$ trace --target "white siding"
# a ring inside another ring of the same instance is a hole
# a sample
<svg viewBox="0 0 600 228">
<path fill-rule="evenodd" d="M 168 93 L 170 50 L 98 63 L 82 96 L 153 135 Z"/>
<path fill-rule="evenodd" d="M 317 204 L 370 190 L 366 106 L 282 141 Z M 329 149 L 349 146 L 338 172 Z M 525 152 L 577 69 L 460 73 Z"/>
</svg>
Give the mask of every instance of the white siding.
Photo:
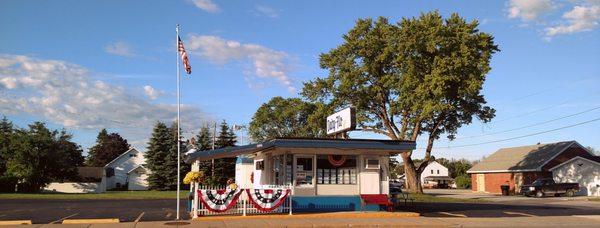
<svg viewBox="0 0 600 228">
<path fill-rule="evenodd" d="M 148 189 L 148 185 L 147 178 L 148 176 L 146 172 L 145 173 L 145 168 L 140 167 L 134 171 L 130 172 L 129 175 L 128 186 L 128 190 L 146 190 Z"/>
<path fill-rule="evenodd" d="M 432 176 L 449 176 L 449 173 L 447 168 L 439 163 L 435 161 L 433 161 L 428 164 L 425 168 L 421 174 L 420 179 L 422 184 L 424 184 L 424 181 L 425 177 Z"/>
<path fill-rule="evenodd" d="M 576 158 L 568 161 L 555 169 L 552 170 L 553 175 L 553 179 L 557 182 L 562 183 L 566 182 L 575 183 L 579 183 L 580 187 L 580 192 L 578 192 L 578 195 L 596 196 L 600 196 L 600 164 L 584 159 L 580 157 L 576 157 Z"/>
<path fill-rule="evenodd" d="M 140 152 L 135 149 L 130 149 L 122 155 L 110 163 L 106 167 L 114 168 L 114 176 L 107 178 L 107 189 L 112 189 L 116 188 L 118 182 L 122 186 L 127 185 L 128 177 L 128 172 L 140 165 L 145 164 L 145 160 L 144 153 Z"/>
</svg>

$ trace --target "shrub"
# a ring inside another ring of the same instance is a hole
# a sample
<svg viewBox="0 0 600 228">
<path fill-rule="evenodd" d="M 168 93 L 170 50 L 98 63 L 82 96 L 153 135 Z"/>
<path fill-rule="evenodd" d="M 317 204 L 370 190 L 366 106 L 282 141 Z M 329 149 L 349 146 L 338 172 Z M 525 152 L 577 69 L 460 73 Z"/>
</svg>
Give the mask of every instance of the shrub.
<svg viewBox="0 0 600 228">
<path fill-rule="evenodd" d="M 458 176 L 455 178 L 455 182 L 457 186 L 457 188 L 466 189 L 472 188 L 471 187 L 471 180 L 470 176 L 466 175 L 460 175 L 462 176 Z"/>
</svg>

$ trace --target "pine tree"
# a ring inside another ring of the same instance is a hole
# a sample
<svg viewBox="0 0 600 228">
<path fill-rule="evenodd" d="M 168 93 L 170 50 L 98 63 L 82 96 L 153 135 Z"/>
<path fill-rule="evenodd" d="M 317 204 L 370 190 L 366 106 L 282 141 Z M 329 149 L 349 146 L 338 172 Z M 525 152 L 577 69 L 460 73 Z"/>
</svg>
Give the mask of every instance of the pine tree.
<svg viewBox="0 0 600 228">
<path fill-rule="evenodd" d="M 97 136 L 96 145 L 90 148 L 89 151 L 86 163 L 89 166 L 103 167 L 104 166 L 126 151 L 130 148 L 130 144 L 117 133 L 108 133 L 106 129 L 102 129 Z"/>
<path fill-rule="evenodd" d="M 237 157 L 231 158 L 224 158 L 215 160 L 214 175 L 212 178 L 214 183 L 222 185 L 226 183 L 227 179 L 231 178 L 235 178 L 235 164 Z M 236 136 L 232 129 L 228 125 L 224 119 L 220 126 L 220 130 L 219 134 L 216 139 L 215 144 L 215 148 L 222 148 L 235 146 L 235 144 L 237 141 Z"/>
<path fill-rule="evenodd" d="M 161 122 L 157 122 L 153 129 L 153 132 L 148 144 L 146 156 L 146 165 L 151 172 L 148 177 L 149 188 L 152 190 L 169 190 L 169 181 L 167 163 L 170 159 L 168 155 L 171 149 L 172 139 L 170 130 L 167 125 Z"/>
<path fill-rule="evenodd" d="M 10 157 L 11 159 L 11 149 L 10 151 L 11 139 L 15 132 L 13 124 L 4 116 L 0 122 L 0 192 L 10 192 L 14 191 L 14 187 L 18 180 L 7 172 L 7 162 Z"/>
<path fill-rule="evenodd" d="M 176 190 L 177 182 L 177 164 L 178 160 L 177 155 L 177 124 L 176 122 L 171 125 L 169 129 L 171 139 L 170 141 L 171 143 L 168 155 L 164 165 L 165 167 L 165 172 L 167 179 L 167 184 L 165 187 L 169 190 Z M 183 177 L 190 170 L 190 165 L 182 161 L 181 160 L 180 167 L 180 172 Z M 182 141 L 180 144 L 180 153 L 185 153 L 186 152 L 185 148 L 187 148 L 187 143 Z M 180 181 L 182 181 L 182 177 Z"/>
<path fill-rule="evenodd" d="M 208 126 L 203 126 L 195 137 L 196 139 L 194 145 L 197 151 L 204 151 L 212 149 L 212 135 Z M 212 163 L 209 159 L 208 161 L 203 161 L 199 162 L 199 171 L 203 172 L 207 178 L 205 183 L 203 184 L 213 185 L 218 183 L 214 183 L 210 177 L 212 173 Z"/>
</svg>

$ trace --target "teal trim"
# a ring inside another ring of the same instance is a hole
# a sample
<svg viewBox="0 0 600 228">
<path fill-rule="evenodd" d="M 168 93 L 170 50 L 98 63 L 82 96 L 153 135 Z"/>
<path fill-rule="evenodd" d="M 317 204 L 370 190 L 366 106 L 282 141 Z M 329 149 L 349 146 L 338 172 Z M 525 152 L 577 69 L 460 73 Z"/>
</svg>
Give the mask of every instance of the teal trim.
<svg viewBox="0 0 600 228">
<path fill-rule="evenodd" d="M 351 196 L 293 196 L 292 199 L 293 212 L 329 212 L 352 211 L 361 211 L 361 201 L 360 196 L 356 195 Z M 363 211 L 379 211 L 380 207 L 377 205 L 366 205 Z"/>
</svg>

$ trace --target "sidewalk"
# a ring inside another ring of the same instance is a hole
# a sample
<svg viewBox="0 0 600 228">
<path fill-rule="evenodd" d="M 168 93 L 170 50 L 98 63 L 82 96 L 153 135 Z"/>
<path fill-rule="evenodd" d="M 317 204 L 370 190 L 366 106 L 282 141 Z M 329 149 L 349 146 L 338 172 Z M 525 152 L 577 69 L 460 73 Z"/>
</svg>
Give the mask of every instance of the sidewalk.
<svg viewBox="0 0 600 228">
<path fill-rule="evenodd" d="M 107 224 L 77 224 L 73 225 L 51 224 L 45 224 L 21 226 L 13 226 L 17 227 L 82 227 L 102 228 L 107 227 L 128 228 L 173 227 L 383 227 L 402 227 L 406 226 L 415 227 L 572 227 L 576 226 L 583 227 L 592 227 L 597 226 L 600 222 L 600 215 L 595 216 L 556 216 L 534 217 L 515 217 L 493 218 L 442 218 L 420 217 L 398 217 L 376 218 L 294 218 L 294 215 L 289 218 L 254 218 L 250 216 L 242 219 L 230 219 L 226 218 L 203 221 L 183 221 L 190 224 L 177 226 L 175 225 L 166 225 L 167 221 L 129 223 Z"/>
</svg>

